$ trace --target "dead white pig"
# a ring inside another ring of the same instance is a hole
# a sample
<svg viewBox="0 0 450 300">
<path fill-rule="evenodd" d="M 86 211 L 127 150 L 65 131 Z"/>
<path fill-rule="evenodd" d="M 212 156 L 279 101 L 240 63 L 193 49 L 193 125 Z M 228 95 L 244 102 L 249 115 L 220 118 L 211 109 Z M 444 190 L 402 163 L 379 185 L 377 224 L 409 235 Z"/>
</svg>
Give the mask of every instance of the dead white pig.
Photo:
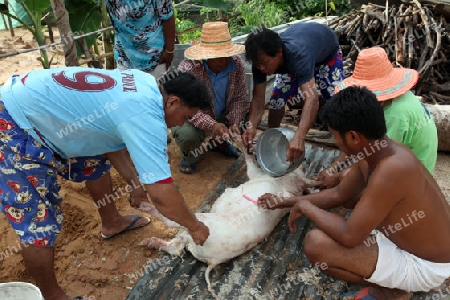
<svg viewBox="0 0 450 300">
<path fill-rule="evenodd" d="M 163 250 L 173 255 L 180 255 L 185 247 L 199 260 L 208 264 L 205 276 L 209 291 L 215 296 L 209 280 L 209 273 L 215 266 L 239 255 L 252 248 L 269 235 L 289 209 L 265 210 L 258 208 L 256 204 L 244 198 L 243 193 L 255 200 L 266 192 L 284 196 L 300 195 L 307 186 L 304 180 L 304 174 L 300 169 L 278 178 L 274 178 L 264 173 L 256 164 L 253 157 L 246 155 L 248 181 L 235 188 L 227 188 L 213 206 L 210 213 L 196 213 L 197 218 L 209 227 L 210 235 L 203 246 L 196 245 L 185 228 L 173 240 L 167 241 L 154 237 L 139 243 L 150 247 Z M 167 219 L 158 212 L 155 207 L 145 202 L 140 209 L 161 219 L 168 227 L 179 226 L 178 224 Z"/>
</svg>

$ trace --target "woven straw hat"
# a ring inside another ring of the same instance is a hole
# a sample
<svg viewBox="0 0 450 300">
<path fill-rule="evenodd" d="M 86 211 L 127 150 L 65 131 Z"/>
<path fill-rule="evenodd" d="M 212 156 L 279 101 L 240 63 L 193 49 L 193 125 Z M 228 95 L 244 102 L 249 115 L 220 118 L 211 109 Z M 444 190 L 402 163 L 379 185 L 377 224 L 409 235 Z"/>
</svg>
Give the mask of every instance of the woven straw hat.
<svg viewBox="0 0 450 300">
<path fill-rule="evenodd" d="M 224 22 L 208 22 L 202 25 L 201 39 L 200 43 L 192 46 L 185 50 L 184 55 L 186 59 L 195 60 L 203 60 L 224 57 L 229 57 L 245 52 L 245 46 L 232 43 L 230 33 L 228 27 L 228 23 Z"/>
<path fill-rule="evenodd" d="M 335 89 L 336 94 L 340 90 L 350 86 L 365 86 L 377 96 L 379 102 L 393 99 L 405 93 L 413 87 L 414 87 L 418 79 L 418 73 L 415 69 L 399 68 L 393 68 L 384 49 L 380 47 L 372 47 L 361 51 L 357 58 L 353 75 L 344 80 L 337 85 Z"/>
</svg>

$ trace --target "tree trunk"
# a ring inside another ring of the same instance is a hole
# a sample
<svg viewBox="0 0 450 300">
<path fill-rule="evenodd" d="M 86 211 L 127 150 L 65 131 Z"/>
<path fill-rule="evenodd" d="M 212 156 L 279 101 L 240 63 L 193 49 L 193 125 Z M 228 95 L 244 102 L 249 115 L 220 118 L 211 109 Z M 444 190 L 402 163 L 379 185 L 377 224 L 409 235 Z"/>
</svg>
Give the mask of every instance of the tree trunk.
<svg viewBox="0 0 450 300">
<path fill-rule="evenodd" d="M 111 31 L 107 30 L 109 31 L 104 31 L 102 34 L 103 40 L 103 45 L 105 54 L 110 53 L 114 53 L 114 44 L 113 46 L 114 37 L 112 33 L 112 29 Z M 106 4 L 105 0 L 102 0 L 102 5 L 101 9 L 102 13 L 102 21 L 103 27 L 107 28 L 107 27 L 111 26 L 111 20 L 109 15 L 107 11 Z M 115 63 L 114 56 L 109 56 L 105 57 L 105 65 L 106 69 L 114 69 L 115 67 Z"/>
<path fill-rule="evenodd" d="M 438 136 L 438 151 L 450 152 L 450 105 L 439 105 L 425 104 L 425 105 L 432 115 L 434 120 L 436 124 Z"/>
<path fill-rule="evenodd" d="M 76 47 L 74 41 L 74 36 L 69 23 L 69 18 L 68 13 L 65 7 L 64 0 L 51 0 L 51 4 L 56 20 L 57 26 L 59 30 L 64 51 L 65 55 L 65 62 L 66 66 L 79 66 L 79 64 Z"/>
</svg>

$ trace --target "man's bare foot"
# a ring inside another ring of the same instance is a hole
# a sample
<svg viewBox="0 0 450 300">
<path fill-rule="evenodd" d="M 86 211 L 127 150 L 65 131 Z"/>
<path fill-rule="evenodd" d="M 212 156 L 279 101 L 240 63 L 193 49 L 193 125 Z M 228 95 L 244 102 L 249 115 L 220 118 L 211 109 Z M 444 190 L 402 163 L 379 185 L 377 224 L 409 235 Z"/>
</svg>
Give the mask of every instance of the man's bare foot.
<svg viewBox="0 0 450 300">
<path fill-rule="evenodd" d="M 378 300 L 408 300 L 412 298 L 413 293 L 404 291 L 397 289 L 393 289 L 378 287 L 369 287 L 369 294 L 371 295 Z"/>
<path fill-rule="evenodd" d="M 122 216 L 122 215 L 115 216 L 114 221 L 108 222 L 108 224 L 102 224 L 101 236 L 106 239 L 110 238 L 126 231 L 139 228 L 149 224 L 150 223 L 150 219 L 146 217 L 141 216 L 134 214 Z"/>
</svg>

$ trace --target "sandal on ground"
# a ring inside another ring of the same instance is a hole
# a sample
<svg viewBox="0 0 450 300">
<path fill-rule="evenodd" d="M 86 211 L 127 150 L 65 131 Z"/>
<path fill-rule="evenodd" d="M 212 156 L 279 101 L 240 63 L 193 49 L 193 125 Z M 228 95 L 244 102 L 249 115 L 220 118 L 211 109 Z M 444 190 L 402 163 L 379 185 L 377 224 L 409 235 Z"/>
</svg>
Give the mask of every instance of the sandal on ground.
<svg viewBox="0 0 450 300">
<path fill-rule="evenodd" d="M 196 163 L 192 163 L 190 164 L 185 161 L 184 158 L 183 158 L 180 163 L 180 172 L 186 174 L 192 174 L 196 169 Z"/>
<path fill-rule="evenodd" d="M 133 219 L 127 227 L 121 231 L 117 233 L 109 235 L 106 235 L 101 232 L 101 237 L 104 239 L 109 239 L 125 232 L 143 227 L 149 224 L 150 224 L 151 221 L 152 220 L 146 217 L 140 216 L 136 214 L 130 214 L 132 215 L 128 215 L 133 217 Z M 137 222 L 142 219 L 146 220 L 146 222 L 145 223 L 140 225 L 136 225 Z"/>
<path fill-rule="evenodd" d="M 376 300 L 376 298 L 375 298 L 369 294 L 369 287 L 365 287 L 359 291 L 356 291 L 348 292 L 342 295 L 340 299 L 343 300 Z"/>
<path fill-rule="evenodd" d="M 241 151 L 230 143 L 226 142 L 226 146 L 222 148 L 216 147 L 212 148 L 211 151 L 220 153 L 228 157 L 234 158 L 238 158 L 241 154 Z"/>
</svg>

